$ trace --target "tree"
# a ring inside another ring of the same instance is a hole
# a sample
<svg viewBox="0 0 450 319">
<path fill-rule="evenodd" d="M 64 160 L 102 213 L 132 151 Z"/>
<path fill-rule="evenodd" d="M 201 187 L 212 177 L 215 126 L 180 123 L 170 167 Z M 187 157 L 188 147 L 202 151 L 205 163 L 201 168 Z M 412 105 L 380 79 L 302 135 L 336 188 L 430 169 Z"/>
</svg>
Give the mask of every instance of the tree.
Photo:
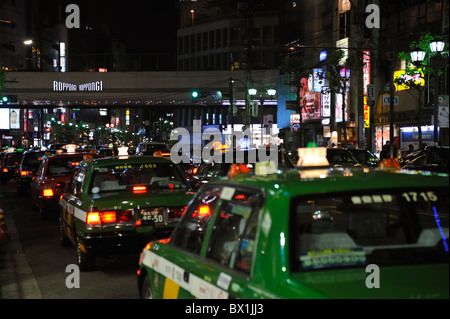
<svg viewBox="0 0 450 319">
<path fill-rule="evenodd" d="M 291 87 L 295 87 L 296 97 L 294 111 L 300 115 L 300 129 L 299 129 L 301 141 L 301 145 L 303 148 L 305 141 L 305 129 L 302 124 L 303 120 L 302 114 L 303 104 L 301 100 L 301 90 L 303 86 L 301 79 L 307 77 L 311 74 L 312 70 L 306 66 L 304 59 L 300 56 L 296 55 L 292 55 L 284 58 L 281 64 L 280 69 L 281 73 L 289 76 L 288 80 L 286 84 Z"/>
<path fill-rule="evenodd" d="M 345 52 L 341 49 L 336 49 L 334 50 L 330 50 L 325 61 L 326 69 L 324 77 L 332 97 L 336 94 L 341 94 L 343 103 L 342 106 L 342 117 L 344 122 L 345 120 L 346 94 L 348 88 L 347 83 L 351 77 L 347 75 L 347 70 L 356 70 L 363 67 L 362 57 L 360 55 L 350 54 L 349 55 L 344 62 L 343 60 Z M 335 103 L 332 103 L 331 122 L 332 128 L 336 130 L 336 120 L 334 108 Z M 346 146 L 347 140 L 347 135 L 344 127 L 344 143 Z M 340 71 L 344 68 L 344 72 Z"/>
<path fill-rule="evenodd" d="M 394 83 L 397 85 L 403 85 L 407 88 L 417 90 L 419 94 L 419 99 L 418 108 L 415 114 L 415 120 L 417 121 L 418 129 L 418 133 L 419 147 L 422 148 L 423 146 L 422 132 L 421 127 L 424 107 L 429 107 L 425 98 L 425 93 L 428 89 L 429 84 L 427 78 L 435 73 L 435 71 L 430 65 L 430 59 L 427 58 L 419 62 L 413 62 L 409 51 L 401 51 L 398 56 L 400 60 L 405 61 L 406 66 L 405 69 L 405 75 L 394 79 Z M 425 52 L 425 57 L 432 55 L 430 47 L 430 43 L 434 41 L 435 37 L 429 33 L 422 33 L 417 41 L 412 41 L 408 47 L 412 50 L 417 50 L 419 49 Z M 443 54 L 448 54 L 448 52 L 443 52 Z M 425 84 L 422 84 L 422 78 Z"/>
</svg>

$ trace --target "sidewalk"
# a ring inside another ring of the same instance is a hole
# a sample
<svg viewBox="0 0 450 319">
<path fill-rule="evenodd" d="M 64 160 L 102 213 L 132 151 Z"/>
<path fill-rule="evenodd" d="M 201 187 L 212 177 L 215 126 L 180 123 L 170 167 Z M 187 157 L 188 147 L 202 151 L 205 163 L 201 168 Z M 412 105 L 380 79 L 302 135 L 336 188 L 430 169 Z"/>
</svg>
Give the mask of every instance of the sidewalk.
<svg viewBox="0 0 450 319">
<path fill-rule="evenodd" d="M 1 192 L 0 195 L 0 299 L 43 299 L 37 282 L 23 250 L 15 224 L 14 219 L 12 214 L 8 213 L 8 205 L 5 204 L 7 200 Z"/>
</svg>

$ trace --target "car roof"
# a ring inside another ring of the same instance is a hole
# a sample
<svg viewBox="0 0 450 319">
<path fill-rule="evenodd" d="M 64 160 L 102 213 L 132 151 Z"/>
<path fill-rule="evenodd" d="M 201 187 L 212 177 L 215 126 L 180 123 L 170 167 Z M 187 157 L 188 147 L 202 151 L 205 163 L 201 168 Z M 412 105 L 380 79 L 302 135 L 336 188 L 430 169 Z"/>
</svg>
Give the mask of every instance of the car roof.
<svg viewBox="0 0 450 319">
<path fill-rule="evenodd" d="M 447 174 L 421 173 L 414 171 L 410 171 L 381 169 L 365 170 L 361 168 L 348 168 L 344 169 L 328 168 L 318 169 L 294 169 L 263 176 L 244 174 L 238 175 L 233 179 L 229 181 L 230 183 L 247 185 L 257 187 L 263 190 L 278 193 L 283 191 L 283 197 L 289 194 L 291 196 L 329 192 L 351 191 L 367 189 L 377 190 L 397 188 L 405 190 L 409 187 L 449 187 L 449 177 Z M 311 177 L 313 172 L 320 173 L 321 176 Z M 389 180 L 388 185 L 385 180 Z M 307 177 L 301 177 L 302 174 Z"/>
<path fill-rule="evenodd" d="M 133 164 L 146 163 L 174 163 L 171 161 L 163 157 L 159 157 L 146 155 L 140 156 L 116 156 L 100 158 L 94 158 L 88 162 L 92 162 L 94 166 L 104 166 L 115 165 L 123 163 Z"/>
</svg>

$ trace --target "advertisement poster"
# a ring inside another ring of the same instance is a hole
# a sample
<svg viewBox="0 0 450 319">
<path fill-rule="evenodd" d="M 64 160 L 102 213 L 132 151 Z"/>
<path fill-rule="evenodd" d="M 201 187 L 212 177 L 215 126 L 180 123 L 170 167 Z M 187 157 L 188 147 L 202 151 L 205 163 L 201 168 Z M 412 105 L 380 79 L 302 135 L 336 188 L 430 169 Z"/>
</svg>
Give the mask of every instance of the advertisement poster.
<svg viewBox="0 0 450 319">
<path fill-rule="evenodd" d="M 301 94 L 302 116 L 303 120 L 317 119 L 321 119 L 321 105 L 320 101 L 321 97 L 321 92 L 314 92 L 313 77 L 311 74 L 308 79 L 303 77 L 302 82 Z"/>
<path fill-rule="evenodd" d="M 20 129 L 20 109 L 10 109 L 9 120 L 10 118 L 10 129 Z"/>
<path fill-rule="evenodd" d="M 10 109 L 6 108 L 0 108 L 0 129 L 9 129 L 10 124 L 9 120 L 10 114 L 9 116 Z"/>
</svg>

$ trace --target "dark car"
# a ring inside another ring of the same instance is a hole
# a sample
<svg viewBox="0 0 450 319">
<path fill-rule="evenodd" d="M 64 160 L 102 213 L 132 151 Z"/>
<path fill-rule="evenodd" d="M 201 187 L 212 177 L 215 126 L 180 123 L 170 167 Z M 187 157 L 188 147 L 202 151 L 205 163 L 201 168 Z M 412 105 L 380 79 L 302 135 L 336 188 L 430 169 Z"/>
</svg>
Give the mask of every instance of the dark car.
<svg viewBox="0 0 450 319">
<path fill-rule="evenodd" d="M 229 177 L 227 175 L 233 163 L 241 163 L 246 164 L 249 169 L 249 171 L 254 172 L 256 162 L 261 162 L 258 156 L 253 161 L 249 150 L 242 151 L 242 161 L 237 161 L 239 151 L 225 151 L 222 155 L 222 160 L 217 162 L 213 161 L 203 161 L 198 167 L 196 174 L 192 176 L 191 183 L 195 190 L 199 189 L 201 185 L 209 182 L 218 180 Z M 295 168 L 295 165 L 287 154 L 283 149 L 282 148 L 274 151 L 278 152 L 278 169 L 285 170 Z M 231 162 L 227 159 L 227 152 L 233 152 L 233 161 Z M 258 152 L 255 148 L 256 154 L 258 155 Z"/>
<path fill-rule="evenodd" d="M 14 179 L 16 176 L 17 169 L 20 163 L 21 158 L 23 154 L 23 149 L 17 149 L 15 150 L 6 152 L 3 157 L 1 165 L 0 180 L 2 185 L 6 185 L 7 183 L 10 179 Z"/>
<path fill-rule="evenodd" d="M 184 172 L 186 176 L 187 180 L 191 180 L 192 178 L 196 173 L 198 169 L 197 164 L 189 163 L 180 163 L 179 166 Z"/>
<path fill-rule="evenodd" d="M 327 156 L 326 156 L 330 165 L 330 166 L 341 167 L 349 167 L 356 166 L 360 165 L 357 160 L 352 154 L 349 150 L 336 148 L 328 148 L 327 151 Z"/>
<path fill-rule="evenodd" d="M 380 164 L 380 160 L 374 153 L 369 150 L 363 149 L 350 149 L 348 150 L 351 154 L 358 162 L 359 163 L 366 167 L 376 167 Z"/>
<path fill-rule="evenodd" d="M 170 150 L 167 144 L 163 142 L 140 142 L 136 148 L 135 154 L 138 155 L 148 155 L 152 156 L 155 155 L 155 152 L 161 152 L 161 156 L 166 157 L 170 156 Z"/>
<path fill-rule="evenodd" d="M 430 171 L 434 172 L 449 173 L 449 146 L 428 146 L 428 147 L 418 150 L 406 155 L 399 160 L 402 169 L 421 170 Z"/>
<path fill-rule="evenodd" d="M 19 195 L 23 195 L 30 190 L 30 184 L 38 169 L 43 160 L 44 156 L 49 155 L 57 151 L 44 151 L 30 150 L 25 152 L 24 152 L 17 170 L 17 191 Z"/>
</svg>

